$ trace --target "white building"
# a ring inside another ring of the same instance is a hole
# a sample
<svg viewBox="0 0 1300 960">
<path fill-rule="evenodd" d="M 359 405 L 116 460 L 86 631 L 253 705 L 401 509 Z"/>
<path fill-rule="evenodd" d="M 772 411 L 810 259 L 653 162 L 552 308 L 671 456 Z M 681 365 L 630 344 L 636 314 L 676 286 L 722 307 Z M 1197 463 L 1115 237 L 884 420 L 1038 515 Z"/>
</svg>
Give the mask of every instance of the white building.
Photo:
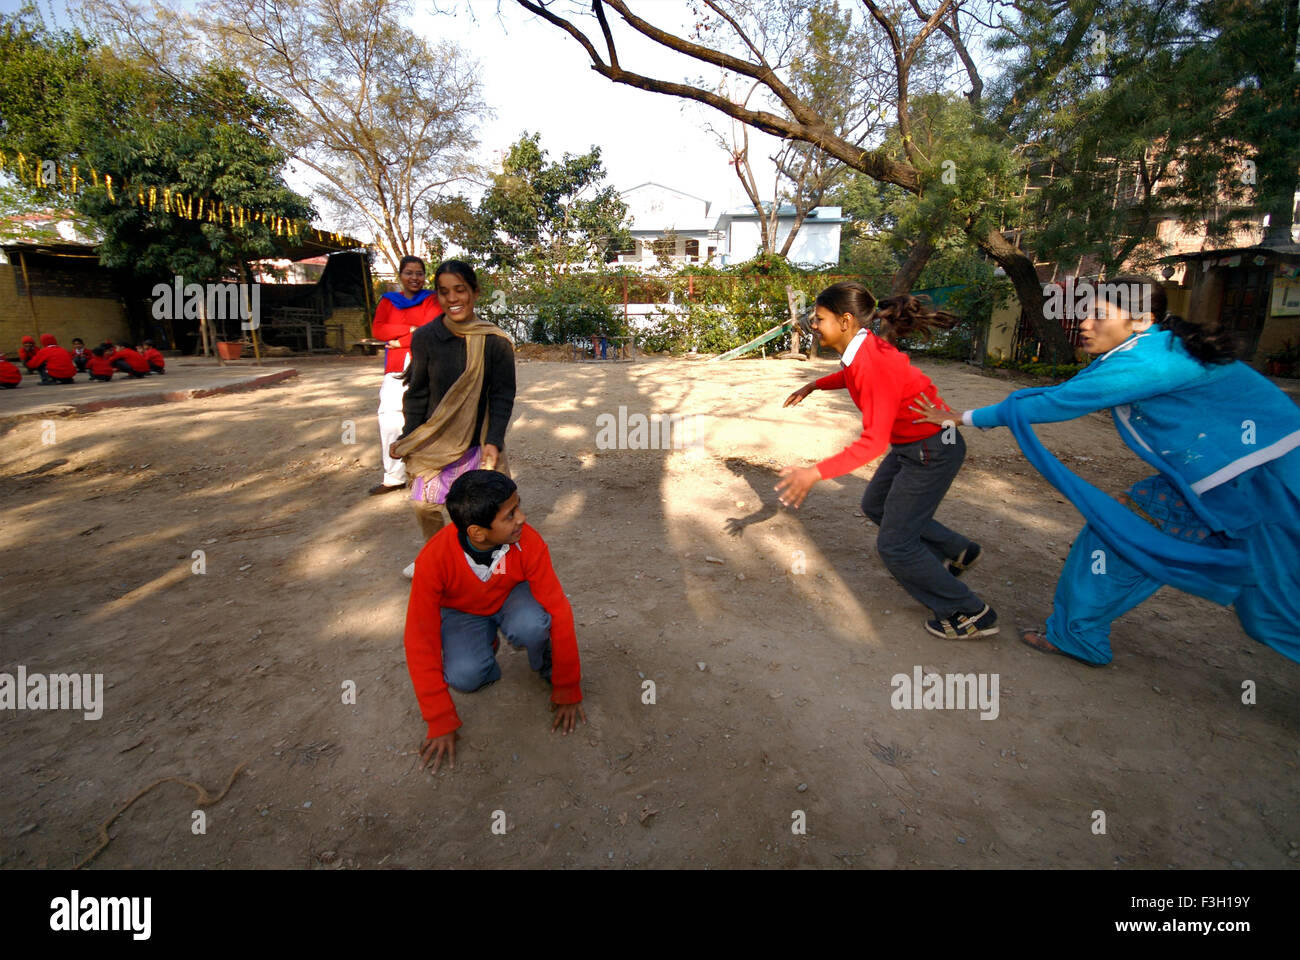
<svg viewBox="0 0 1300 960">
<path fill-rule="evenodd" d="M 621 197 L 627 205 L 632 224 L 630 231 L 634 239 L 632 248 L 618 252 L 614 263 L 654 266 L 661 257 L 684 263 L 708 262 L 716 256 L 719 242 L 713 232 L 713 224 L 709 215 L 712 203 L 651 181 L 622 192 Z"/>
<path fill-rule="evenodd" d="M 741 263 L 755 256 L 762 248 L 758 212 L 748 203 L 710 217 L 713 203 L 657 183 L 647 182 L 621 193 L 631 218 L 632 247 L 616 253 L 612 262 L 651 268 L 663 260 L 675 263 L 714 263 L 720 266 Z M 841 225 L 846 222 L 840 207 L 816 207 L 806 215 L 787 258 L 795 264 L 818 267 L 838 264 Z M 796 217 L 793 206 L 785 203 L 779 210 L 777 226 L 778 249 L 792 229 Z"/>
<path fill-rule="evenodd" d="M 841 225 L 848 222 L 839 206 L 818 206 L 809 211 L 798 231 L 787 257 L 791 263 L 813 267 L 835 266 L 839 261 Z M 760 216 L 750 203 L 721 212 L 715 224 L 715 229 L 722 239 L 721 265 L 731 265 L 751 259 L 762 250 Z M 778 211 L 776 249 L 780 249 L 789 235 L 796 219 L 793 205 L 783 204 Z"/>
</svg>

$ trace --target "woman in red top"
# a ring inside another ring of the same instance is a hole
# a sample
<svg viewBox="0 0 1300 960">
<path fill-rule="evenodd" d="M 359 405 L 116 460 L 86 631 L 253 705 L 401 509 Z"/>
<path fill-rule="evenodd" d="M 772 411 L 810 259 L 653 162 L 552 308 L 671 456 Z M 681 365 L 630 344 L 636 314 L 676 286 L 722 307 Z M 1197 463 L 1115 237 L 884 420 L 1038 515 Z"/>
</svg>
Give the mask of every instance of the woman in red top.
<svg viewBox="0 0 1300 960">
<path fill-rule="evenodd" d="M 952 324 L 957 317 L 928 308 L 913 296 L 882 300 L 879 311 L 871 294 L 861 283 L 843 282 L 828 287 L 816 298 L 813 328 L 821 342 L 841 355 L 843 369 L 796 390 L 783 405 L 796 405 L 814 391 L 846 388 L 864 417 L 861 437 L 842 451 L 812 467 L 788 467 L 781 471 L 782 481 L 776 488 L 782 504 L 798 508 L 815 482 L 849 473 L 889 450 L 871 480 L 862 500 L 862 512 L 879 526 L 877 550 L 888 569 L 913 598 L 932 609 L 935 619 L 925 622 L 927 631 L 940 638 L 961 639 L 997 634 L 996 613 L 956 577 L 979 557 L 981 547 L 935 520 L 933 516 L 965 458 L 965 443 L 955 425 L 944 427 L 916 421 L 911 405 L 921 396 L 946 409 L 931 381 L 893 344 L 899 338 Z M 866 328 L 873 316 L 881 318 L 881 337 Z"/>
<path fill-rule="evenodd" d="M 411 337 L 415 330 L 440 316 L 442 311 L 437 298 L 426 286 L 426 268 L 423 260 L 414 256 L 405 256 L 399 263 L 400 291 L 385 293 L 379 302 L 373 323 L 373 338 L 387 341 L 384 378 L 381 386 L 378 416 L 384 473 L 382 482 L 369 489 L 369 494 L 376 495 L 404 488 L 407 479 L 404 461 L 390 456 L 389 447 L 403 434 L 404 424 L 403 404 L 407 387 L 407 380 L 404 373 L 410 362 Z"/>
</svg>

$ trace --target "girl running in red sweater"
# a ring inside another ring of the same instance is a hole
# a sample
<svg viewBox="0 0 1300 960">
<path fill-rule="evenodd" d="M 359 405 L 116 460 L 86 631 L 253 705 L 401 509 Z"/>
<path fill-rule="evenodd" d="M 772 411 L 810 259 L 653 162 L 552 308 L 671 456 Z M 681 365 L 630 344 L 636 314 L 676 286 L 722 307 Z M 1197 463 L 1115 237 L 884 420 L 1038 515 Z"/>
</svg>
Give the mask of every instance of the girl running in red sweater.
<svg viewBox="0 0 1300 960">
<path fill-rule="evenodd" d="M 863 434 L 843 451 L 811 467 L 786 467 L 777 488 L 781 504 L 797 508 L 817 481 L 847 474 L 889 450 L 870 482 L 862 500 L 862 512 L 879 526 L 877 550 L 887 568 L 914 599 L 933 610 L 934 618 L 925 623 L 927 631 L 940 638 L 963 639 L 997 634 L 996 613 L 956 577 L 979 558 L 980 546 L 935 520 L 933 516 L 965 458 L 965 444 L 957 429 L 916 422 L 911 406 L 919 396 L 946 408 L 931 381 L 893 344 L 899 338 L 953 324 L 955 316 L 930 309 L 914 297 L 894 297 L 879 304 L 861 283 L 841 282 L 824 289 L 816 298 L 813 328 L 821 343 L 841 354 L 842 369 L 794 391 L 783 406 L 797 405 L 815 390 L 847 389 L 863 415 Z M 880 319 L 882 336 L 874 335 L 867 327 L 874 315 Z"/>
</svg>

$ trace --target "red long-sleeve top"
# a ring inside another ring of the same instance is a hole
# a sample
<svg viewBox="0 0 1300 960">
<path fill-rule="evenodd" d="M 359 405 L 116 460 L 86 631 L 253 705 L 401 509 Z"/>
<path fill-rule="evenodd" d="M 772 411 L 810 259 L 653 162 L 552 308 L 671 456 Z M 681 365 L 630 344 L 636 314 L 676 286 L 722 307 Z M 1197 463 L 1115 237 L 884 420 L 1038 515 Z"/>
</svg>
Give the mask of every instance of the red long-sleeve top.
<svg viewBox="0 0 1300 960">
<path fill-rule="evenodd" d="M 131 369 L 139 373 L 150 371 L 149 362 L 139 353 L 133 349 L 128 347 L 119 347 L 111 354 L 111 361 L 126 360 Z"/>
<path fill-rule="evenodd" d="M 141 355 L 151 367 L 155 367 L 161 369 L 165 369 L 165 357 L 158 349 L 150 347 Z"/>
<path fill-rule="evenodd" d="M 22 376 L 21 372 L 18 367 L 4 359 L 0 358 L 0 384 L 17 384 L 21 382 Z"/>
<path fill-rule="evenodd" d="M 112 374 L 116 372 L 116 368 L 112 364 L 107 356 L 99 356 L 92 352 L 87 355 L 87 371 L 92 374 L 99 376 L 107 375 L 111 378 Z"/>
<path fill-rule="evenodd" d="M 400 309 L 387 299 L 381 297 L 373 323 L 373 338 L 398 341 L 401 347 L 385 349 L 385 373 L 402 372 L 407 364 L 413 330 L 437 318 L 442 312 L 436 295 L 431 295 L 418 305 Z"/>
<path fill-rule="evenodd" d="M 408 668 L 430 739 L 451 733 L 461 726 L 443 674 L 441 608 L 447 607 L 470 614 L 488 617 L 499 610 L 515 586 L 527 580 L 533 597 L 551 617 L 552 703 L 563 705 L 581 702 L 580 678 L 581 670 L 572 610 L 552 566 L 548 548 L 536 530 L 525 523 L 519 543 L 510 547 L 505 562 L 483 583 L 473 571 L 459 541 L 456 528 L 449 524 L 428 541 L 417 557 L 405 625 L 404 640 Z"/>
<path fill-rule="evenodd" d="M 928 423 L 913 423 L 918 414 L 909 409 L 917 397 L 925 395 L 941 406 L 945 406 L 930 379 L 911 364 L 907 355 L 886 341 L 867 331 L 848 367 L 815 381 L 817 388 L 823 390 L 846 388 L 863 417 L 863 431 L 858 439 L 839 453 L 818 463 L 816 467 L 824 480 L 851 472 L 880 456 L 890 444 L 905 444 L 930 437 L 941 431 L 941 427 Z"/>
<path fill-rule="evenodd" d="M 53 342 L 53 337 L 43 337 L 41 342 L 52 341 L 46 344 L 25 362 L 29 370 L 38 370 L 44 363 L 46 372 L 49 376 L 57 378 L 68 378 L 75 377 L 77 370 L 68 351 Z"/>
</svg>

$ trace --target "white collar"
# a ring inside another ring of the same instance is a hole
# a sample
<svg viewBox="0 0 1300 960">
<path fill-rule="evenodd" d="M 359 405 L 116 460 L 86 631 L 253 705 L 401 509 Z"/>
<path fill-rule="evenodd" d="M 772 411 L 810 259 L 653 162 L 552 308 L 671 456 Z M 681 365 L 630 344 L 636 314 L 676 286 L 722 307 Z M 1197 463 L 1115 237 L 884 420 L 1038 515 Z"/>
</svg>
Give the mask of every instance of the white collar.
<svg viewBox="0 0 1300 960">
<path fill-rule="evenodd" d="M 1134 348 L 1142 338 L 1148 335 L 1150 328 L 1149 329 L 1133 333 L 1130 337 L 1102 355 L 1096 358 L 1094 362 L 1106 359 L 1114 353 L 1126 351 Z"/>
<path fill-rule="evenodd" d="M 846 368 L 850 366 L 858 350 L 865 341 L 869 331 L 865 328 L 861 328 L 851 341 L 842 356 L 841 361 L 842 365 Z"/>
<path fill-rule="evenodd" d="M 481 582 L 487 582 L 493 575 L 504 573 L 506 560 L 511 544 L 502 544 L 493 551 L 491 561 L 487 564 L 481 564 L 475 561 L 468 552 L 462 551 L 471 569 Z"/>
</svg>

